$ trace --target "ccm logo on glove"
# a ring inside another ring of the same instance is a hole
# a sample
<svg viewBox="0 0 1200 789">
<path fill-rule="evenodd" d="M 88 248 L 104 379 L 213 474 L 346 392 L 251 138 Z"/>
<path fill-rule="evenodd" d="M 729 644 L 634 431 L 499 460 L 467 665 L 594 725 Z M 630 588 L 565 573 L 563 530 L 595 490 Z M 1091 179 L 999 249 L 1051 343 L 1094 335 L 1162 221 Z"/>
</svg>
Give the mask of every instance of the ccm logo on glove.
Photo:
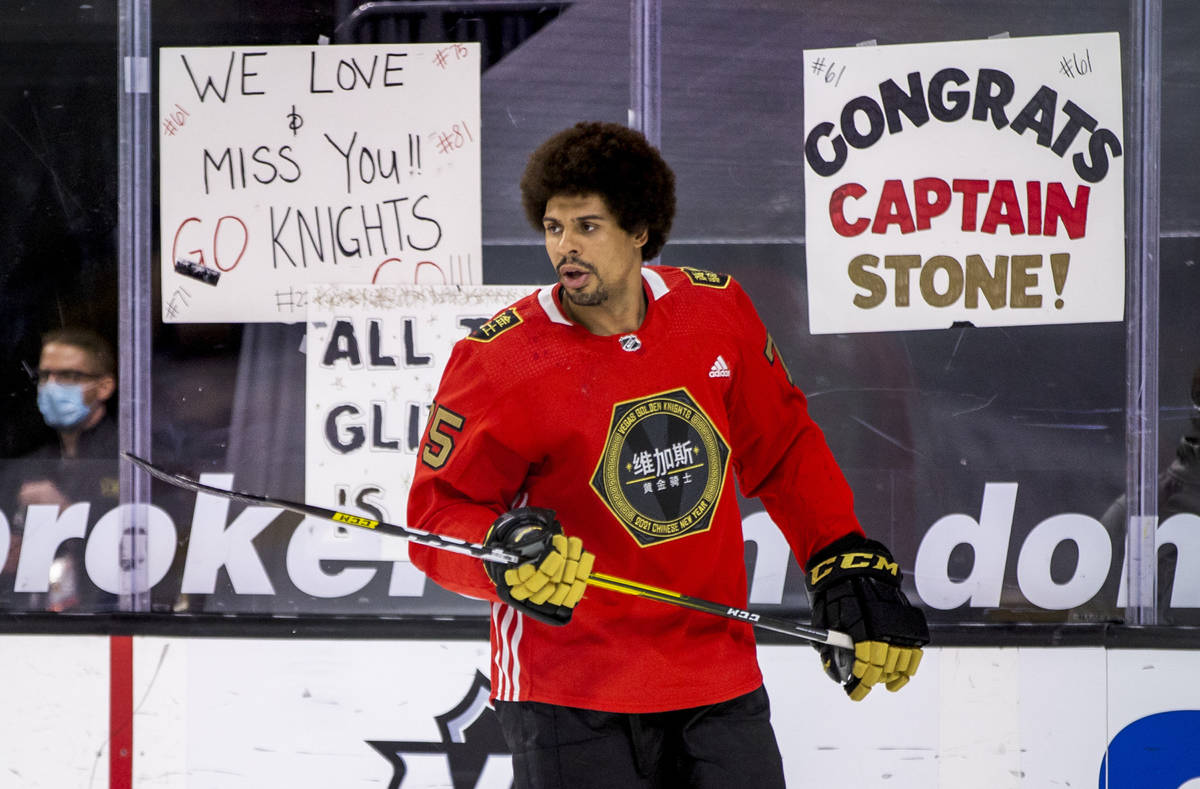
<svg viewBox="0 0 1200 789">
<path fill-rule="evenodd" d="M 899 578 L 900 573 L 898 565 L 890 556 L 878 553 L 854 552 L 849 552 L 837 556 L 833 556 L 823 560 L 814 566 L 811 571 L 809 585 L 815 585 L 835 570 L 848 570 L 867 569 L 884 570 Z"/>
</svg>

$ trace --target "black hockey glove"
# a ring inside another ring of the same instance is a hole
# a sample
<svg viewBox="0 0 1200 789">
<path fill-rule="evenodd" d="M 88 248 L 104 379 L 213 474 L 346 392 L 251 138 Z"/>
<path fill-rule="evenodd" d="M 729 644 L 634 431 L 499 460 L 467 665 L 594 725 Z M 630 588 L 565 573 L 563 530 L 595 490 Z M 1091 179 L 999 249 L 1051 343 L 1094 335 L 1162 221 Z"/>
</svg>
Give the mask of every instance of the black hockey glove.
<svg viewBox="0 0 1200 789">
<path fill-rule="evenodd" d="M 891 691 L 899 690 L 915 674 L 922 656 L 921 647 L 929 642 L 929 632 L 923 612 L 910 604 L 900 587 L 901 571 L 888 550 L 878 542 L 853 533 L 839 539 L 812 556 L 806 568 L 806 580 L 812 604 L 812 622 L 814 626 L 847 632 L 855 642 L 854 651 L 815 643 L 827 675 L 843 685 L 851 700 L 863 699 L 875 684 L 882 683 Z"/>
<path fill-rule="evenodd" d="M 527 507 L 512 510 L 499 517 L 492 525 L 484 543 L 487 548 L 498 548 L 520 556 L 524 561 L 516 566 L 485 561 L 485 569 L 496 586 L 500 599 L 538 620 L 553 625 L 566 625 L 570 620 L 575 606 L 583 596 L 594 561 L 594 555 L 583 550 L 580 538 L 567 538 L 551 509 Z"/>
</svg>

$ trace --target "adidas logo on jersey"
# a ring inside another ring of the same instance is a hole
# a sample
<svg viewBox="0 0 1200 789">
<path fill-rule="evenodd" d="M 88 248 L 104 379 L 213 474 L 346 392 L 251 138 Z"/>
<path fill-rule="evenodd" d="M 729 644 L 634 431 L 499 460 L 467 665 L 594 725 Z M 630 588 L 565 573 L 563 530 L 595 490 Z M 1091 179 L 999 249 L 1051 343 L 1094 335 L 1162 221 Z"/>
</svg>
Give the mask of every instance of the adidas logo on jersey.
<svg viewBox="0 0 1200 789">
<path fill-rule="evenodd" d="M 709 378 L 731 377 L 731 371 L 727 364 L 721 355 L 718 355 L 709 372 Z"/>
</svg>

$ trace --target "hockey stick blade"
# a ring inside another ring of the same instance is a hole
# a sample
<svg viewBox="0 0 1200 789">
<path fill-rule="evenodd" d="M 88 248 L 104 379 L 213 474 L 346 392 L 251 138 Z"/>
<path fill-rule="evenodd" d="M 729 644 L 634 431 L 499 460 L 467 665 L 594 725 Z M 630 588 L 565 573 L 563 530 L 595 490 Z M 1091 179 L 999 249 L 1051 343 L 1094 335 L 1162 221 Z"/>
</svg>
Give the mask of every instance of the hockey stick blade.
<svg viewBox="0 0 1200 789">
<path fill-rule="evenodd" d="M 507 564 L 517 564 L 520 560 L 516 555 L 496 548 L 490 548 L 463 540 L 458 540 L 407 527 L 366 518 L 358 515 L 298 502 L 239 491 L 227 490 L 208 485 L 181 474 L 170 472 L 129 452 L 121 452 L 125 458 L 157 479 L 194 492 L 218 496 L 248 504 L 278 508 L 309 516 L 325 519 L 343 525 L 369 529 L 378 533 L 402 538 L 439 549 L 470 555 L 484 560 Z"/>
<path fill-rule="evenodd" d="M 318 506 L 245 492 L 219 488 L 200 482 L 185 475 L 171 472 L 129 452 L 122 452 L 123 457 L 155 478 L 178 487 L 200 494 L 215 495 L 247 504 L 277 508 L 332 521 L 342 525 L 369 529 L 378 533 L 403 538 L 436 548 L 474 556 L 482 560 L 506 564 L 519 563 L 519 557 L 508 552 L 461 540 L 456 540 L 427 532 Z M 853 649 L 853 642 L 847 634 L 804 625 L 790 620 L 759 614 L 606 574 L 593 572 L 588 581 L 589 585 L 619 593 L 641 597 L 750 624 L 763 629 L 833 646 Z"/>
</svg>

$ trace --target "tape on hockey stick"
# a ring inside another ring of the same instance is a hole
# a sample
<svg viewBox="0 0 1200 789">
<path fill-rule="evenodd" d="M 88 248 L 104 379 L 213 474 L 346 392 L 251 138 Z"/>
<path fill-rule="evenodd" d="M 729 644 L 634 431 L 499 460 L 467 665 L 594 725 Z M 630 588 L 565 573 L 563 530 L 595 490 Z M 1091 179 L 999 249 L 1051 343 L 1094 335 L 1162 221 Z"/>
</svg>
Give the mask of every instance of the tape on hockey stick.
<svg viewBox="0 0 1200 789">
<path fill-rule="evenodd" d="M 368 529 L 384 534 L 400 537 L 439 549 L 470 555 L 484 560 L 508 564 L 516 564 L 523 560 L 514 554 L 501 550 L 404 526 L 378 521 L 353 514 L 308 504 L 244 492 L 227 490 L 208 485 L 181 474 L 170 472 L 129 452 L 121 452 L 124 457 L 157 479 L 194 492 L 219 496 L 244 503 L 279 508 L 305 515 L 326 519 L 344 525 Z"/>
</svg>

